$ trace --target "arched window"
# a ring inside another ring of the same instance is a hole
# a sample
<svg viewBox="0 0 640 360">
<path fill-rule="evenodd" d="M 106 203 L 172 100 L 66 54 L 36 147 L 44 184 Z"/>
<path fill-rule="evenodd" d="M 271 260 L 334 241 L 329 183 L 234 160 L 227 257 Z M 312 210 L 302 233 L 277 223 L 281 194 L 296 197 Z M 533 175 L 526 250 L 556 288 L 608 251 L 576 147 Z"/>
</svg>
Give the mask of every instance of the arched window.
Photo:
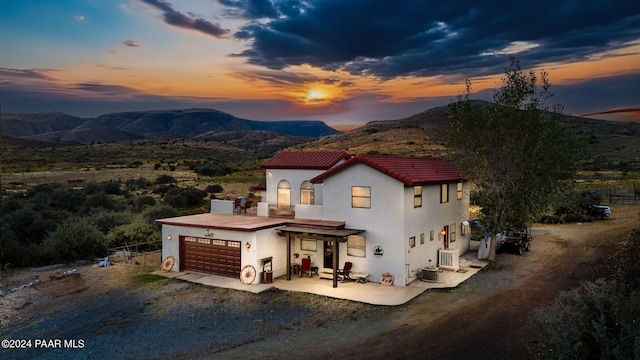
<svg viewBox="0 0 640 360">
<path fill-rule="evenodd" d="M 282 180 L 278 182 L 277 191 L 277 205 L 278 209 L 288 209 L 291 207 L 290 196 L 291 187 L 289 182 L 286 180 Z"/>
<path fill-rule="evenodd" d="M 303 204 L 310 205 L 314 205 L 314 185 L 309 181 L 305 181 L 301 184 L 300 191 L 300 203 Z"/>
</svg>

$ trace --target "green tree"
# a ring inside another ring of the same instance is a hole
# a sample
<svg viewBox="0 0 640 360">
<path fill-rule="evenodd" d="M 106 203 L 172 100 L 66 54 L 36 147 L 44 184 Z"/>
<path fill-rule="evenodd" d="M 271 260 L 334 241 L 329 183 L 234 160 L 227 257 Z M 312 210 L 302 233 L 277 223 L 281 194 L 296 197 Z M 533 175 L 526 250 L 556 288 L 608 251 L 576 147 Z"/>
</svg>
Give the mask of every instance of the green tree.
<svg viewBox="0 0 640 360">
<path fill-rule="evenodd" d="M 467 80 L 465 91 L 449 107 L 450 117 L 449 122 L 450 128 L 447 134 L 447 147 L 453 160 L 470 178 L 477 188 L 476 203 L 482 208 L 481 216 L 485 227 L 492 235 L 509 228 L 522 229 L 549 206 L 573 176 L 583 153 L 582 143 L 564 122 L 561 105 L 553 105 L 550 109 L 546 103 L 552 98 L 547 72 L 541 72 L 539 78 L 534 71 L 524 72 L 515 58 L 511 57 L 510 65 L 506 69 L 502 87 L 494 91 L 494 103 L 471 100 L 471 81 Z M 495 249 L 493 240 L 490 259 L 494 259 Z"/>
<path fill-rule="evenodd" d="M 107 237 L 87 218 L 82 218 L 78 219 L 72 219 L 62 224 L 45 239 L 43 246 L 46 254 L 56 261 L 70 261 L 91 259 L 105 255 L 107 251 L 108 243 Z"/>
</svg>

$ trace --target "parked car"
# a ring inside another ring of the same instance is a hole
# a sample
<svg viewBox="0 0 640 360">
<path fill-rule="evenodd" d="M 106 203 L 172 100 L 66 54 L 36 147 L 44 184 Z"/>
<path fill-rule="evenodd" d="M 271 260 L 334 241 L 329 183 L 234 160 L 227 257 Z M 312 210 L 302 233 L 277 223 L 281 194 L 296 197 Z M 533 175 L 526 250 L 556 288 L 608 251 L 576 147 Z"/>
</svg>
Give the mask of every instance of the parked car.
<svg viewBox="0 0 640 360">
<path fill-rule="evenodd" d="M 603 219 L 606 217 L 610 217 L 611 213 L 610 211 L 610 207 L 601 205 L 590 205 L 587 211 L 588 215 L 592 216 L 599 220 Z"/>
<path fill-rule="evenodd" d="M 530 251 L 531 247 L 532 236 L 528 232 L 527 230 L 517 231 L 510 230 L 508 231 L 503 231 L 497 238 L 498 242 L 498 246 L 497 251 L 501 252 L 510 250 L 518 254 L 518 255 L 522 255 L 523 251 Z"/>
</svg>

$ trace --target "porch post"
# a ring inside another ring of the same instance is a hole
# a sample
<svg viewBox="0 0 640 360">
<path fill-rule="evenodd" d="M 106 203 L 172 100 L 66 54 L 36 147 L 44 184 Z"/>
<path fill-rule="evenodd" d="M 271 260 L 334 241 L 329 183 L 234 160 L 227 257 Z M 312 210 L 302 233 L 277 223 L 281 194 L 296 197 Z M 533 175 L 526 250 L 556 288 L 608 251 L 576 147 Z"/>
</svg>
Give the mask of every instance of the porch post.
<svg viewBox="0 0 640 360">
<path fill-rule="evenodd" d="M 286 276 L 286 280 L 289 281 L 291 280 L 291 266 L 290 262 L 291 256 L 291 233 L 287 233 L 286 254 L 286 270 L 287 268 Z"/>
<path fill-rule="evenodd" d="M 337 273 L 339 258 L 338 250 L 339 248 L 338 243 L 338 239 L 336 238 L 335 237 L 332 243 L 333 253 L 334 254 L 333 259 L 333 288 L 337 288 Z"/>
</svg>

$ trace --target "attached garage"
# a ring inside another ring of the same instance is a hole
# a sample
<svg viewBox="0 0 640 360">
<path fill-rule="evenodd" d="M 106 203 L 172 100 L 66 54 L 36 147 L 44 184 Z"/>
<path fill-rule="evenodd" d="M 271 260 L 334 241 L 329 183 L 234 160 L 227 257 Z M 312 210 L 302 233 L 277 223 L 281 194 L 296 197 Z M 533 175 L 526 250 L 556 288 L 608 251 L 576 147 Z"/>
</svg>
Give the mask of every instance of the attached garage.
<svg viewBox="0 0 640 360">
<path fill-rule="evenodd" d="M 218 275 L 237 278 L 241 269 L 241 243 L 237 241 L 205 238 L 189 236 L 180 236 L 180 271 L 193 271 Z"/>
</svg>

